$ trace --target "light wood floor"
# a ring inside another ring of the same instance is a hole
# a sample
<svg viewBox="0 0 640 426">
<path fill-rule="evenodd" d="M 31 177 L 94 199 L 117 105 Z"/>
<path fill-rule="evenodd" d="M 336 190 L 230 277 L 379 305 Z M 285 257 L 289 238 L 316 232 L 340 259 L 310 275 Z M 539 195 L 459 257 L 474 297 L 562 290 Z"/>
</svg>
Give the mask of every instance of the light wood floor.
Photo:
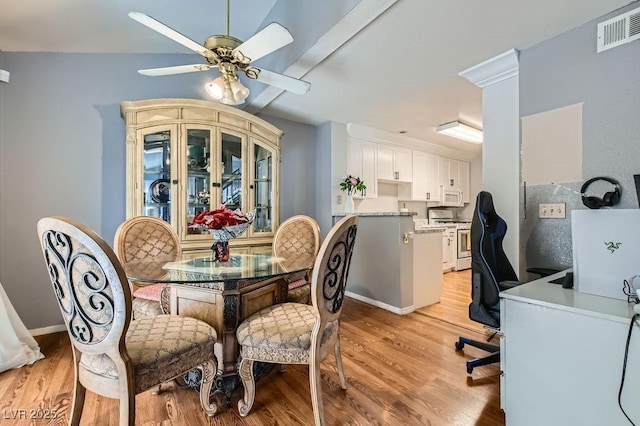
<svg viewBox="0 0 640 426">
<path fill-rule="evenodd" d="M 454 343 L 459 335 L 482 338 L 481 328 L 470 322 L 466 323 L 466 312 L 470 297 L 468 272 L 445 274 L 445 289 L 442 303 L 402 316 L 350 299 L 346 299 L 341 321 L 343 362 L 348 384 L 346 392 L 340 389 L 333 356 L 329 355 L 322 365 L 323 393 L 327 425 L 504 425 L 504 416 L 499 407 L 499 367 L 495 365 L 476 368 L 472 376 L 466 375 L 465 360 L 483 353 L 475 348 L 465 348 L 466 354 L 454 351 Z M 165 391 L 156 396 L 146 392 L 136 397 L 136 425 L 313 425 L 307 370 L 304 366 L 290 366 L 284 374 L 275 370 L 257 383 L 256 402 L 248 417 L 240 418 L 235 405 L 213 418 L 208 418 L 201 412 L 196 391 L 166 385 Z M 37 337 L 46 358 L 33 365 L 0 373 L 0 424 L 23 425 L 67 424 L 73 377 L 70 346 L 66 332 Z M 117 402 L 88 392 L 83 413 L 82 425 L 117 425 Z M 18 410 L 39 409 L 57 410 L 56 420 L 11 420 L 6 418 Z"/>
<path fill-rule="evenodd" d="M 451 272 L 444 274 L 444 279 L 443 292 L 440 303 L 418 309 L 416 312 L 433 318 L 477 332 L 483 333 L 484 329 L 483 325 L 469 319 L 468 314 L 468 307 L 471 301 L 471 270 L 469 269 L 459 272 Z"/>
</svg>

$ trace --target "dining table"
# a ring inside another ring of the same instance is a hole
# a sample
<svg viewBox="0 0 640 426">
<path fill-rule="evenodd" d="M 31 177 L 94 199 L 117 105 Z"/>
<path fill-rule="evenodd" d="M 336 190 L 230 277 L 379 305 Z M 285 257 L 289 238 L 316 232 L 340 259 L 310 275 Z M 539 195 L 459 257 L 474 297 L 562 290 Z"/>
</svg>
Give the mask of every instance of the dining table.
<svg viewBox="0 0 640 426">
<path fill-rule="evenodd" d="M 295 255 L 287 258 L 277 257 L 270 253 L 248 254 L 232 254 L 227 262 L 219 262 L 211 255 L 197 255 L 185 252 L 177 256 L 160 256 L 127 262 L 123 266 L 128 279 L 133 282 L 145 284 L 163 283 L 167 285 L 169 313 L 199 319 L 211 325 L 217 331 L 217 340 L 214 350 L 218 365 L 218 374 L 214 390 L 223 392 L 230 404 L 232 391 L 240 384 L 237 369 L 239 354 L 236 331 L 240 323 L 255 312 L 270 306 L 287 301 L 288 282 L 307 276 L 314 265 L 315 257 L 308 255 Z M 186 383 L 199 381 L 198 377 L 185 377 Z"/>
</svg>

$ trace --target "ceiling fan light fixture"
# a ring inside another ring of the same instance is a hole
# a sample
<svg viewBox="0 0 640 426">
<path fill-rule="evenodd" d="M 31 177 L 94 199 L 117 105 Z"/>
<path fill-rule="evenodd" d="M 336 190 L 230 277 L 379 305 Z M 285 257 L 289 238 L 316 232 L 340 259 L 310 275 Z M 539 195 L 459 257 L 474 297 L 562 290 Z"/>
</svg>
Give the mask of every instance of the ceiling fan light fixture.
<svg viewBox="0 0 640 426">
<path fill-rule="evenodd" d="M 441 133 L 455 138 L 478 144 L 483 142 L 483 134 L 482 130 L 475 128 L 459 121 L 455 121 L 447 123 L 438 126 L 436 130 L 437 133 Z"/>
<path fill-rule="evenodd" d="M 234 98 L 238 100 L 240 104 L 241 103 L 245 101 L 245 100 L 248 96 L 250 92 L 248 88 L 246 87 L 245 87 L 237 78 L 232 81 L 231 85 L 231 89 L 233 93 Z"/>
<path fill-rule="evenodd" d="M 243 103 L 249 94 L 249 89 L 244 86 L 237 78 L 224 76 L 220 76 L 205 85 L 207 92 L 216 100 L 224 104 L 231 105 L 237 105 Z"/>
<path fill-rule="evenodd" d="M 225 83 L 222 77 L 218 77 L 205 85 L 207 92 L 215 99 L 219 101 L 222 99 L 225 87 Z"/>
</svg>

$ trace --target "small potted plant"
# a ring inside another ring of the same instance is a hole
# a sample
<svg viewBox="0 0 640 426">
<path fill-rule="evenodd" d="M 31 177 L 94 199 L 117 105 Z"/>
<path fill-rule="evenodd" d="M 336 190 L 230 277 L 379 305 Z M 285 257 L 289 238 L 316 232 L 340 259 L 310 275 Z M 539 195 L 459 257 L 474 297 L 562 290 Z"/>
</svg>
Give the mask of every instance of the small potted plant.
<svg viewBox="0 0 640 426">
<path fill-rule="evenodd" d="M 364 195 L 366 189 L 366 185 L 360 178 L 349 175 L 340 182 L 340 189 L 347 192 L 347 195 L 345 203 L 345 213 L 355 213 L 355 205 L 353 199 L 353 195 L 356 191 L 360 191 L 360 195 Z"/>
</svg>

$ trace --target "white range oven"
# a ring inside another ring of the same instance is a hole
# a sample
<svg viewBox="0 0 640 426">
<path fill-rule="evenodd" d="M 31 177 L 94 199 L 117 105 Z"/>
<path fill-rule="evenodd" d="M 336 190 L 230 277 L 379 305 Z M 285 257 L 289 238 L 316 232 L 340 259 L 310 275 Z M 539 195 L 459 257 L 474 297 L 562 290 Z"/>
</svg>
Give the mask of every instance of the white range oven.
<svg viewBox="0 0 640 426">
<path fill-rule="evenodd" d="M 457 232 L 457 250 L 456 269 L 457 271 L 471 268 L 471 230 L 470 224 L 456 224 Z"/>
<path fill-rule="evenodd" d="M 428 222 L 429 226 L 446 225 L 455 225 L 456 229 L 456 252 L 455 266 L 454 270 L 459 271 L 471 268 L 471 223 L 468 221 L 461 221 L 454 219 L 454 211 L 447 209 L 429 209 L 428 214 Z"/>
</svg>

